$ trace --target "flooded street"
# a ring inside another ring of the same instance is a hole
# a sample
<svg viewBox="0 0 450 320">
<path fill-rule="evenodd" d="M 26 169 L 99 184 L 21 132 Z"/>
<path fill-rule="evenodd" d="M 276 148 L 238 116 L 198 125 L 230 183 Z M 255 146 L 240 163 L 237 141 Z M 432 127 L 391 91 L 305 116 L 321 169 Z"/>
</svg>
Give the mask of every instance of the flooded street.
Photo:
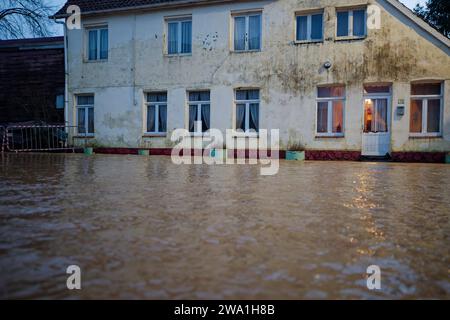
<svg viewBox="0 0 450 320">
<path fill-rule="evenodd" d="M 87 298 L 202 299 L 407 298 L 450 298 L 449 240 L 450 232 L 450 166 L 437 164 L 413 164 L 334 162 L 281 162 L 279 174 L 272 176 L 260 176 L 260 166 L 241 165 L 217 166 L 172 164 L 170 157 L 147 157 L 115 155 L 45 154 L 0 155 L 0 298 Z M 82 270 L 82 289 L 70 291 L 66 287 L 66 267 L 77 264 Z M 366 286 L 366 270 L 371 264 L 381 267 L 381 290 L 369 291 Z"/>
</svg>

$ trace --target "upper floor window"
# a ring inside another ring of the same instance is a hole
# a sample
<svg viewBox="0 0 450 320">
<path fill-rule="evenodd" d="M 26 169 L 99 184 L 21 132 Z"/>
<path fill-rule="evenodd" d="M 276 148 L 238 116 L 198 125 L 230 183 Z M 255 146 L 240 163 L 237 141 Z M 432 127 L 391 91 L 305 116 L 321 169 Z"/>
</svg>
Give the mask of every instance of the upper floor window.
<svg viewBox="0 0 450 320">
<path fill-rule="evenodd" d="M 318 136 L 344 136 L 344 112 L 345 90 L 345 86 L 325 86 L 323 87 L 318 87 L 317 110 L 317 119 L 316 132 Z"/>
<path fill-rule="evenodd" d="M 443 101 L 442 96 L 442 83 L 421 83 L 419 84 L 412 84 L 411 87 L 410 128 L 410 132 L 412 136 L 418 135 L 419 136 L 437 136 L 441 134 L 442 105 Z"/>
<path fill-rule="evenodd" d="M 366 36 L 366 9 L 356 9 L 354 10 L 337 10 L 337 37 L 356 37 L 358 38 Z"/>
<path fill-rule="evenodd" d="M 193 92 L 189 92 L 189 132 L 194 133 L 200 133 L 205 132 L 210 129 L 210 91 L 195 91 Z"/>
<path fill-rule="evenodd" d="M 261 13 L 248 13 L 250 14 L 236 15 L 233 17 L 234 21 L 234 51 L 252 51 L 261 50 L 261 33 L 262 35 L 261 26 Z"/>
<path fill-rule="evenodd" d="M 167 54 L 188 54 L 192 53 L 192 18 L 188 18 L 175 20 L 168 20 L 167 23 L 168 36 L 167 37 Z"/>
<path fill-rule="evenodd" d="M 259 132 L 259 90 L 257 89 L 252 89 L 250 90 L 236 90 L 236 124 L 235 126 L 236 130 L 241 130 L 247 133 L 250 132 Z"/>
<path fill-rule="evenodd" d="M 87 51 L 88 60 L 91 61 L 100 60 L 104 60 L 108 59 L 108 27 L 99 27 L 97 28 L 91 28 L 87 29 L 88 36 Z"/>
<path fill-rule="evenodd" d="M 315 12 L 317 13 L 301 14 L 297 15 L 296 20 L 296 41 L 323 41 L 323 12 Z"/>
<path fill-rule="evenodd" d="M 76 97 L 77 122 L 78 133 L 85 135 L 94 135 L 94 95 L 80 95 Z"/>
<path fill-rule="evenodd" d="M 147 110 L 147 124 L 146 133 L 166 133 L 167 129 L 167 92 L 153 92 L 151 93 L 147 93 L 147 100 L 146 104 Z"/>
</svg>

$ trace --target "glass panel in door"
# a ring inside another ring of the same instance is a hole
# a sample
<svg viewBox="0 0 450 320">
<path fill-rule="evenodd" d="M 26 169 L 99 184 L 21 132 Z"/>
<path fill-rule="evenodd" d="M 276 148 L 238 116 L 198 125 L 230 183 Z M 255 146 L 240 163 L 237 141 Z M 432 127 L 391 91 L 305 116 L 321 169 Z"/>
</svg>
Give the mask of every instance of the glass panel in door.
<svg viewBox="0 0 450 320">
<path fill-rule="evenodd" d="M 386 132 L 388 131 L 387 120 L 387 105 L 388 107 L 387 99 L 376 99 L 376 109 L 375 116 L 376 114 L 375 121 L 375 132 Z"/>
<path fill-rule="evenodd" d="M 366 99 L 364 106 L 364 133 L 379 133 L 388 132 L 388 121 L 387 117 L 388 113 L 388 99 Z"/>
</svg>

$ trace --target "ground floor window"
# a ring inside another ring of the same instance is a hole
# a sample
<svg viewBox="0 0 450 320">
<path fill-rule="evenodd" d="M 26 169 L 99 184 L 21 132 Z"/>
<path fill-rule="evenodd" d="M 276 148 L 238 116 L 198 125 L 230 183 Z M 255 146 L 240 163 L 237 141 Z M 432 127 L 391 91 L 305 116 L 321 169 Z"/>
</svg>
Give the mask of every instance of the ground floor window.
<svg viewBox="0 0 450 320">
<path fill-rule="evenodd" d="M 344 113 L 345 91 L 344 86 L 327 86 L 318 88 L 317 107 L 317 115 L 316 134 L 319 136 L 343 136 L 344 132 Z"/>
<path fill-rule="evenodd" d="M 420 84 L 411 84 L 410 120 L 410 131 L 411 135 L 428 135 L 433 136 L 440 135 L 441 131 L 442 105 L 442 83 L 420 83 Z"/>
<path fill-rule="evenodd" d="M 78 133 L 85 135 L 94 135 L 94 95 L 80 95 L 76 96 L 76 100 L 77 120 Z"/>
<path fill-rule="evenodd" d="M 147 100 L 146 104 L 147 110 L 147 126 L 146 133 L 166 133 L 167 129 L 167 92 L 153 92 L 147 94 Z"/>
<path fill-rule="evenodd" d="M 252 89 L 250 90 L 236 90 L 236 117 L 235 130 L 241 130 L 245 132 L 259 132 L 259 89 Z"/>
<path fill-rule="evenodd" d="M 189 131 L 192 133 L 200 133 L 208 131 L 210 128 L 210 91 L 194 91 L 189 93 Z"/>
</svg>

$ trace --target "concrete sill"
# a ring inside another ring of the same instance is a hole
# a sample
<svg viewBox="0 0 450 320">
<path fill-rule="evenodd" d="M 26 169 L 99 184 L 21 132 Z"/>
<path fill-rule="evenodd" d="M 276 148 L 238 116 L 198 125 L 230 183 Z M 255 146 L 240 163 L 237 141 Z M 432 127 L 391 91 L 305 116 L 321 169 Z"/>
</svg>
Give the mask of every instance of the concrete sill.
<svg viewBox="0 0 450 320">
<path fill-rule="evenodd" d="M 233 54 L 237 54 L 254 53 L 258 53 L 263 51 L 260 49 L 258 50 L 241 50 L 235 51 L 237 50 L 232 50 L 229 52 Z"/>
<path fill-rule="evenodd" d="M 316 134 L 315 139 L 342 139 L 346 137 L 343 135 L 317 135 Z"/>
<path fill-rule="evenodd" d="M 182 53 L 178 54 L 164 54 L 164 57 L 169 58 L 175 58 L 180 57 L 178 58 L 185 57 L 192 57 L 192 53 Z"/>
<path fill-rule="evenodd" d="M 95 60 L 91 60 L 83 59 L 83 63 L 89 64 L 102 63 L 107 63 L 108 61 L 108 59 Z"/>
<path fill-rule="evenodd" d="M 232 136 L 232 138 L 236 139 L 245 138 L 243 139 L 250 138 L 259 138 L 259 134 L 245 134 L 233 133 Z"/>
<path fill-rule="evenodd" d="M 367 38 L 367 36 L 358 37 L 356 36 L 347 36 L 345 37 L 336 37 L 334 41 L 337 42 L 354 41 L 359 41 L 363 40 Z"/>
<path fill-rule="evenodd" d="M 295 42 L 294 40 L 294 45 L 299 45 L 316 44 L 323 44 L 324 41 L 322 40 L 312 40 L 300 41 L 296 40 Z"/>
<path fill-rule="evenodd" d="M 203 133 L 196 133 L 190 132 L 189 135 L 189 137 L 193 138 L 198 137 L 210 137 L 210 134 L 205 132 Z"/>
<path fill-rule="evenodd" d="M 413 139 L 435 139 L 440 140 L 438 139 L 443 139 L 443 136 L 441 135 L 411 135 L 410 134 L 409 139 L 415 140 Z"/>
<path fill-rule="evenodd" d="M 143 138 L 153 138 L 157 137 L 160 138 L 164 138 L 168 135 L 165 133 L 148 133 L 147 135 L 147 133 L 142 135 Z"/>
</svg>

